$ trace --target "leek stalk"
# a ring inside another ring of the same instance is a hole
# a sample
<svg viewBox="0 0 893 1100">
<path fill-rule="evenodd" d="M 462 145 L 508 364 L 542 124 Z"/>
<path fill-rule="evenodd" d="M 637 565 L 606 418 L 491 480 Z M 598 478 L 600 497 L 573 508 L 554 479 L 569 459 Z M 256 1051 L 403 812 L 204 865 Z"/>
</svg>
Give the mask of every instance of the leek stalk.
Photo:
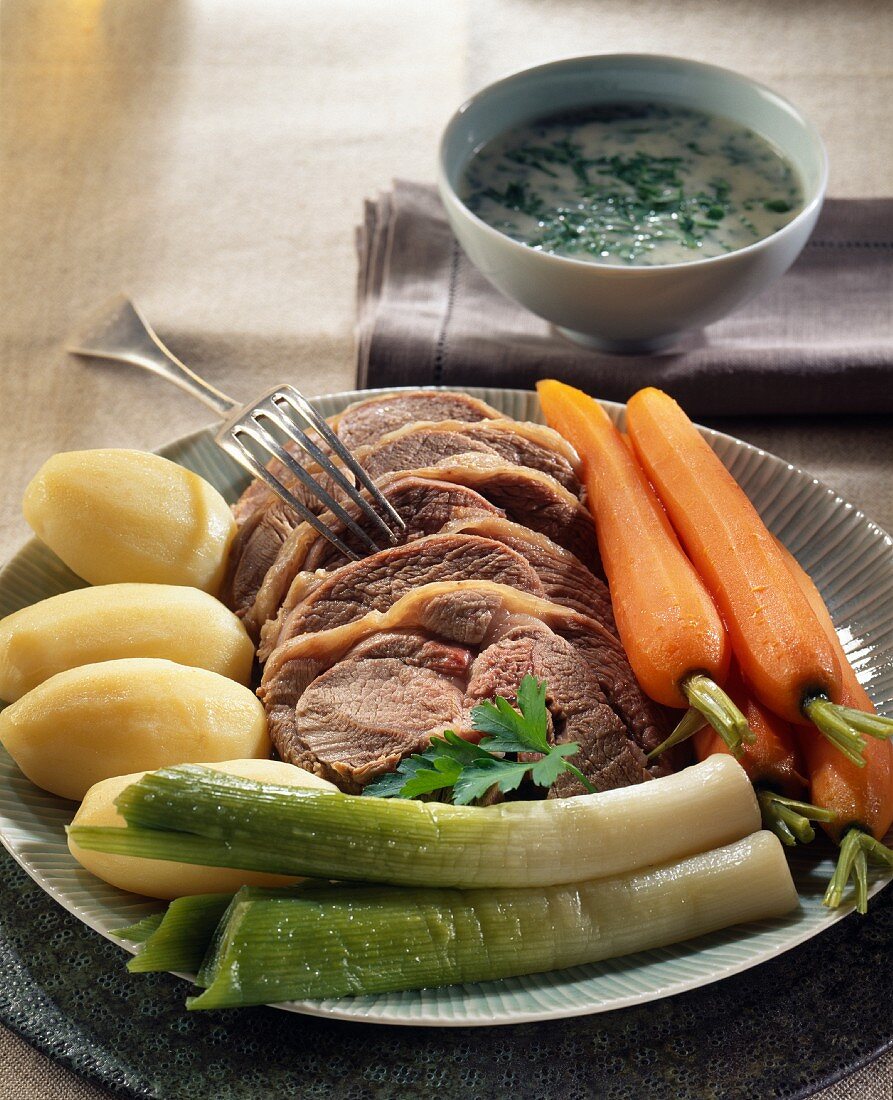
<svg viewBox="0 0 893 1100">
<path fill-rule="evenodd" d="M 202 973 L 206 990 L 186 1003 L 191 1009 L 215 1009 L 296 999 L 379 993 L 456 983 L 485 981 L 575 966 L 674 943 L 742 922 L 780 916 L 798 906 L 797 894 L 779 840 L 764 830 L 724 847 L 663 866 L 621 876 L 547 888 L 477 890 L 395 889 L 379 886 L 308 885 L 257 898 L 249 887 L 236 894 Z"/>
<path fill-rule="evenodd" d="M 163 920 L 164 913 L 156 912 L 150 914 L 133 924 L 112 930 L 111 934 L 121 939 L 136 943 L 145 943 L 157 929 Z"/>
<path fill-rule="evenodd" d="M 155 931 L 146 940 L 142 951 L 128 962 L 128 970 L 134 972 L 173 971 L 194 973 L 201 964 L 210 941 L 232 899 L 232 894 L 188 895 L 172 901 Z"/>
<path fill-rule="evenodd" d="M 464 807 L 439 803 L 365 797 L 260 783 L 191 764 L 150 773 L 120 793 L 116 805 L 128 823 L 128 828 L 71 826 L 70 837 L 83 848 L 136 856 L 331 879 L 456 888 L 548 886 L 603 877 L 672 861 L 736 841 L 761 827 L 758 803 L 745 772 L 732 757 L 717 755 L 675 774 L 633 786 L 574 798 L 508 803 L 487 807 Z"/>
</svg>

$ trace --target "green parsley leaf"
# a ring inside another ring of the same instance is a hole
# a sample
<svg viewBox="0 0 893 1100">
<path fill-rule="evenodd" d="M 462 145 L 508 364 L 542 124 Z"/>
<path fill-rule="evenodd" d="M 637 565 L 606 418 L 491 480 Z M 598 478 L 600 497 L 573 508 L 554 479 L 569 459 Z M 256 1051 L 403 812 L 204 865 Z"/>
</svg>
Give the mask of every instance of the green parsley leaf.
<svg viewBox="0 0 893 1100">
<path fill-rule="evenodd" d="M 421 794 L 451 787 L 462 770 L 462 765 L 456 762 L 452 774 L 434 768 L 433 754 L 428 752 L 422 755 L 413 755 L 401 761 L 396 771 L 384 774 L 363 789 L 363 794 L 375 797 L 416 797 Z"/>
<path fill-rule="evenodd" d="M 495 784 L 502 793 L 517 789 L 531 767 L 527 763 L 493 757 L 476 761 L 464 770 L 454 785 L 454 802 L 458 805 L 466 805 L 478 798 L 483 797 Z"/>
<path fill-rule="evenodd" d="M 532 780 L 539 786 L 550 787 L 562 771 L 567 770 L 568 765 L 565 758 L 574 755 L 579 751 L 578 743 L 567 743 L 552 746 L 551 745 L 548 753 L 538 760 L 529 765 Z"/>
<path fill-rule="evenodd" d="M 458 736 L 455 732 L 447 730 L 442 737 L 435 736 L 431 740 L 431 747 L 422 754 L 414 754 L 401 761 L 396 771 L 382 775 L 364 788 L 363 794 L 375 797 L 394 797 L 415 798 L 422 794 L 453 787 L 463 768 L 480 758 L 490 759 L 490 754 Z"/>
<path fill-rule="evenodd" d="M 395 771 L 384 773 L 367 785 L 361 793 L 365 796 L 387 798 L 400 796 L 407 781 L 407 771 L 405 766 L 409 760 L 402 760 Z"/>
<path fill-rule="evenodd" d="M 403 786 L 399 793 L 402 798 L 414 798 L 420 795 L 448 788 L 453 787 L 463 772 L 463 767 L 457 760 L 442 756 L 435 758 L 431 768 L 419 767 Z M 422 756 L 417 759 L 422 760 Z"/>
<path fill-rule="evenodd" d="M 454 759 L 466 764 L 470 764 L 477 760 L 488 758 L 490 754 L 476 744 L 461 737 L 452 730 L 445 730 L 442 738 L 436 737 L 432 739 L 432 743 L 439 747 L 441 753 L 450 755 Z M 440 746 L 441 739 L 448 747 Z"/>
<path fill-rule="evenodd" d="M 464 806 L 483 797 L 494 785 L 502 793 L 516 790 L 528 774 L 537 785 L 549 788 L 564 770 L 571 771 L 589 791 L 594 789 L 577 767 L 566 760 L 580 749 L 576 743 L 553 745 L 548 744 L 548 712 L 546 706 L 547 685 L 526 674 L 517 691 L 518 711 L 502 696 L 480 703 L 471 712 L 473 729 L 486 735 L 477 746 L 450 730 L 432 738 L 430 746 L 424 753 L 411 755 L 400 762 L 395 772 L 381 776 L 363 790 L 363 794 L 378 797 L 416 798 L 437 791 L 452 788 L 453 803 Z M 529 762 L 512 758 L 523 753 L 534 753 L 537 757 Z"/>
<path fill-rule="evenodd" d="M 520 714 L 504 698 L 497 696 L 494 702 L 484 701 L 471 711 L 472 727 L 477 731 L 490 735 L 480 744 L 490 752 L 549 752 L 550 747 L 547 740 L 548 718 L 545 702 L 547 685 L 528 674 L 524 676 L 518 689 L 517 698 Z"/>
</svg>

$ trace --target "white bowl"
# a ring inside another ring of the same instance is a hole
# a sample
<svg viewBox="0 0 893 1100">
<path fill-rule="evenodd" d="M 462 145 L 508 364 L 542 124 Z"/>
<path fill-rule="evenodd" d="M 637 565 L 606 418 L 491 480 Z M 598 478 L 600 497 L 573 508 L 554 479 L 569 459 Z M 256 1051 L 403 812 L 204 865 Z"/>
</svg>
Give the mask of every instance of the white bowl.
<svg viewBox="0 0 893 1100">
<path fill-rule="evenodd" d="M 470 259 L 495 287 L 583 343 L 613 352 L 643 352 L 669 346 L 685 331 L 712 323 L 764 290 L 794 262 L 813 229 L 823 201 L 827 179 L 827 154 L 817 131 L 790 103 L 764 86 L 732 71 L 683 59 L 656 55 L 625 54 L 583 57 L 553 62 L 520 72 L 485 87 L 460 107 L 447 125 L 441 142 L 438 165 L 438 185 L 453 231 Z M 792 162 L 804 186 L 804 208 L 788 225 L 756 243 L 717 257 L 646 267 L 624 267 L 538 252 L 492 228 L 470 211 L 459 196 L 460 181 L 473 151 L 511 128 L 567 109 L 627 100 L 683 107 L 714 113 L 748 127 L 777 147 Z"/>
</svg>

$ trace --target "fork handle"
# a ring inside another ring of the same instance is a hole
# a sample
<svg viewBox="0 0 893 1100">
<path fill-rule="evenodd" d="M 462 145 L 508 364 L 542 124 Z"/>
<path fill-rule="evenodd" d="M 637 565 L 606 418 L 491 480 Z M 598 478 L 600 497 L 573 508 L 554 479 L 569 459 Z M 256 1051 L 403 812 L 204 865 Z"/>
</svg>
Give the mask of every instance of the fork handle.
<svg viewBox="0 0 893 1100">
<path fill-rule="evenodd" d="M 206 382 L 181 362 L 163 343 L 136 305 L 127 296 L 121 296 L 118 307 L 109 312 L 108 328 L 84 342 L 91 346 L 69 348 L 75 354 L 85 354 L 127 363 L 146 369 L 173 383 L 210 407 L 225 419 L 236 409 L 241 408 L 241 404 Z"/>
<path fill-rule="evenodd" d="M 224 419 L 235 409 L 241 407 L 241 403 L 237 402 L 208 383 L 182 363 L 164 344 L 133 301 L 128 302 L 146 337 L 139 349 L 139 364 L 171 382 L 192 395 L 216 411 Z"/>
</svg>

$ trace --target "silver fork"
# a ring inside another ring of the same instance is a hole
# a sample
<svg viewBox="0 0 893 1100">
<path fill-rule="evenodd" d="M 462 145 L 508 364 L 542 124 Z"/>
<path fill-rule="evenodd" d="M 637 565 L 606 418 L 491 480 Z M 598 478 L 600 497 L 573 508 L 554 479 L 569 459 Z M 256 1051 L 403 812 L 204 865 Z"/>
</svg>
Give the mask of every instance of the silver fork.
<svg viewBox="0 0 893 1100">
<path fill-rule="evenodd" d="M 353 561 L 359 557 L 338 535 L 315 515 L 266 467 L 270 458 L 278 459 L 303 486 L 315 496 L 373 553 L 381 548 L 332 495 L 297 460 L 271 431 L 271 426 L 298 445 L 367 516 L 390 545 L 399 541 L 399 533 L 406 528 L 403 520 L 324 419 L 298 390 L 287 384 L 276 386 L 249 405 L 242 405 L 200 378 L 169 351 L 131 300 L 122 294 L 113 298 L 73 339 L 67 350 L 76 355 L 108 359 L 141 367 L 170 381 L 211 407 L 223 420 L 214 441 L 252 476 L 259 478 L 305 521 Z M 320 436 L 353 476 L 353 483 L 301 426 L 301 422 Z M 362 494 L 360 486 L 367 491 L 372 500 Z"/>
</svg>

